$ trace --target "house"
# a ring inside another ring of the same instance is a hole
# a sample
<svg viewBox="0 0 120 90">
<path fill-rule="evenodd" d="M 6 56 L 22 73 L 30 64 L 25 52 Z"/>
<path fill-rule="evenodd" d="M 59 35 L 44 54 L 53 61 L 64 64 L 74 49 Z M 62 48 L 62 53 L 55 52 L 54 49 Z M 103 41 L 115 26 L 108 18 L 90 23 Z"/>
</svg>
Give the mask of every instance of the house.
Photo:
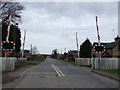
<svg viewBox="0 0 120 90">
<path fill-rule="evenodd" d="M 120 57 L 120 37 L 118 36 L 116 37 L 114 42 L 106 43 L 102 43 L 100 44 L 105 46 L 105 51 L 106 49 L 105 53 L 102 54 L 102 57 Z M 93 55 L 92 53 L 93 57 L 97 57 L 99 55 L 97 53 L 93 53 L 92 51 Z M 94 45 L 99 44 L 95 42 L 93 44 L 93 48 L 94 46 Z M 93 49 L 92 50 L 93 52 Z"/>
<path fill-rule="evenodd" d="M 78 51 L 76 50 L 71 50 L 69 51 L 68 52 L 68 58 L 69 56 L 72 57 L 77 58 L 78 56 Z"/>
<path fill-rule="evenodd" d="M 24 53 L 25 57 L 29 57 L 31 53 L 30 50 L 24 50 Z"/>
</svg>

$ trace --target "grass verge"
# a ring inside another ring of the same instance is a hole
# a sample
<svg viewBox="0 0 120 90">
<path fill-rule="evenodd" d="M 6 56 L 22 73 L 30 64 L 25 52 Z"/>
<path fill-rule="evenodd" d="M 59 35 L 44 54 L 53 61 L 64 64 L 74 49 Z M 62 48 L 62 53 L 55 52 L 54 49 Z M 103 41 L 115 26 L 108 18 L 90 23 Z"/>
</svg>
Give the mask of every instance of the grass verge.
<svg viewBox="0 0 120 90">
<path fill-rule="evenodd" d="M 42 61 L 46 60 L 44 59 L 46 58 L 37 58 L 39 59 L 34 59 L 27 61 L 27 63 L 25 64 L 30 65 L 36 65 Z"/>
<path fill-rule="evenodd" d="M 70 61 L 58 59 L 55 59 L 63 62 L 66 62 L 73 65 L 77 65 L 76 64 L 74 61 Z"/>
<path fill-rule="evenodd" d="M 29 61 L 44 61 L 46 59 L 44 58 L 40 58 L 31 60 Z"/>
<path fill-rule="evenodd" d="M 105 69 L 107 70 L 102 70 L 102 71 L 114 74 L 118 74 L 117 75 L 119 74 L 120 76 L 120 70 L 118 69 Z"/>
<path fill-rule="evenodd" d="M 37 63 L 32 62 L 28 62 L 25 64 L 30 65 L 37 65 Z"/>
</svg>

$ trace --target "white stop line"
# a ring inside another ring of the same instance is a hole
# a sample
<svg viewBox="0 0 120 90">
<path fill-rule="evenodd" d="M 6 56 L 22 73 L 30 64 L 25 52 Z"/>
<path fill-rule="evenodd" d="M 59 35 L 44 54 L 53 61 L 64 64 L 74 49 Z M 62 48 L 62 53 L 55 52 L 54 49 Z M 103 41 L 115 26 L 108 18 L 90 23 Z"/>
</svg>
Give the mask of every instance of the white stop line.
<svg viewBox="0 0 120 90">
<path fill-rule="evenodd" d="M 61 72 L 63 71 L 61 71 L 53 64 L 51 64 L 52 68 L 56 71 L 59 76 L 66 76 Z"/>
</svg>

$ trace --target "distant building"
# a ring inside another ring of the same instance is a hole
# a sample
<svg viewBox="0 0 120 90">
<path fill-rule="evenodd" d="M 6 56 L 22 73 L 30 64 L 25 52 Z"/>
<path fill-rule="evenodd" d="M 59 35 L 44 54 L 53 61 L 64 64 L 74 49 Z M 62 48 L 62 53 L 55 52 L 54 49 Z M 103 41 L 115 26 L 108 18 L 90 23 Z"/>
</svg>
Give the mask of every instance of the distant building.
<svg viewBox="0 0 120 90">
<path fill-rule="evenodd" d="M 118 36 L 116 37 L 114 42 L 106 43 L 100 43 L 105 46 L 106 50 L 105 53 L 102 54 L 102 57 L 120 57 L 120 37 Z M 93 54 L 92 53 L 93 57 L 97 57 L 99 55 L 97 54 L 92 52 Z M 94 41 L 93 46 L 99 43 L 95 42 Z M 92 50 L 93 52 L 93 49 Z"/>
<path fill-rule="evenodd" d="M 36 56 L 43 56 L 44 57 L 51 56 L 51 54 L 39 54 Z"/>
<path fill-rule="evenodd" d="M 30 50 L 24 50 L 24 56 L 26 57 L 30 56 L 31 53 Z"/>
<path fill-rule="evenodd" d="M 76 50 L 71 50 L 69 51 L 68 52 L 68 58 L 70 56 L 71 58 L 71 56 L 75 58 L 79 57 L 78 56 L 78 51 Z"/>
</svg>

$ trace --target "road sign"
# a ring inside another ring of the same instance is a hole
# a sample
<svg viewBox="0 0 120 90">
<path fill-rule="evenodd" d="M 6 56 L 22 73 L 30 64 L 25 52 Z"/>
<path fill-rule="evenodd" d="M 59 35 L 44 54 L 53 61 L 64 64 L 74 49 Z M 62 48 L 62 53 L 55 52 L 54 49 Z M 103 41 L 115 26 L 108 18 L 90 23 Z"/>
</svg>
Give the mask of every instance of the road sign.
<svg viewBox="0 0 120 90">
<path fill-rule="evenodd" d="M 94 48 L 94 52 L 96 53 L 100 53 L 101 54 L 105 52 L 105 46 L 103 45 L 95 45 Z"/>
</svg>

